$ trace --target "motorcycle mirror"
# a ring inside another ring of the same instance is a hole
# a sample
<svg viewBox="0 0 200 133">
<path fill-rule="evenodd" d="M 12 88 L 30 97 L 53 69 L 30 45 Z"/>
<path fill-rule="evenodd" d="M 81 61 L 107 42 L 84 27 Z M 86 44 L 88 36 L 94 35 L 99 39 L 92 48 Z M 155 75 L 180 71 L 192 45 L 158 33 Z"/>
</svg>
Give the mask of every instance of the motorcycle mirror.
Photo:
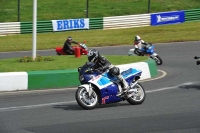
<svg viewBox="0 0 200 133">
<path fill-rule="evenodd" d="M 91 66 L 93 64 L 90 62 L 86 62 L 87 67 L 88 66 Z"/>
<path fill-rule="evenodd" d="M 197 55 L 196 57 L 195 55 L 194 59 L 198 59 Z"/>
<path fill-rule="evenodd" d="M 80 72 L 81 68 L 80 66 L 78 69 L 78 72 Z"/>
</svg>

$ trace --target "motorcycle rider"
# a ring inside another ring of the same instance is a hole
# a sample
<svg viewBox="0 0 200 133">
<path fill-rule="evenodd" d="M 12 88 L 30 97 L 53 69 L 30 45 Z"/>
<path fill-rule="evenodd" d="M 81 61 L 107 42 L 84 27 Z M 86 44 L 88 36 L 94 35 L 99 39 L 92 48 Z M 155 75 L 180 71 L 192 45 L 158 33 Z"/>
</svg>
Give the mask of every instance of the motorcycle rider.
<svg viewBox="0 0 200 133">
<path fill-rule="evenodd" d="M 149 44 L 143 41 L 145 40 L 142 40 L 140 36 L 136 35 L 135 37 L 134 44 L 135 49 L 134 52 L 136 54 L 139 56 L 143 56 L 144 54 L 144 52 L 140 49 L 144 48 L 145 49 L 147 44 Z"/>
<path fill-rule="evenodd" d="M 78 44 L 80 44 L 78 42 L 74 41 L 73 40 L 71 36 L 68 36 L 68 37 L 63 46 L 63 51 L 67 54 L 73 55 L 74 53 L 74 51 L 72 47 L 71 48 L 71 43 Z"/>
<path fill-rule="evenodd" d="M 119 79 L 122 84 L 123 91 L 118 93 L 117 96 L 119 96 L 123 94 L 125 92 L 126 92 L 129 87 L 128 83 L 126 81 L 120 73 L 120 69 L 117 67 L 116 67 L 109 62 L 105 57 L 101 56 L 99 52 L 97 50 L 93 49 L 92 49 L 88 52 L 87 57 L 88 55 L 88 61 L 94 63 L 93 69 L 96 70 L 98 70 L 104 72 L 107 70 L 109 70 L 109 73 L 114 76 L 118 79 Z"/>
</svg>

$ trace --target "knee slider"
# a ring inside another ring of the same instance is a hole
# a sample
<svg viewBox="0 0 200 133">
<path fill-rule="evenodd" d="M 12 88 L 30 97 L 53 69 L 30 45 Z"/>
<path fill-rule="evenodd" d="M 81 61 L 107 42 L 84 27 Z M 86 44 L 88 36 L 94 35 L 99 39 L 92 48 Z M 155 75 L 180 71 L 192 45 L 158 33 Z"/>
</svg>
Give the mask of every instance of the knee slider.
<svg viewBox="0 0 200 133">
<path fill-rule="evenodd" d="M 118 67 L 114 67 L 110 69 L 109 72 L 113 75 L 118 76 L 120 73 L 120 69 Z"/>
</svg>

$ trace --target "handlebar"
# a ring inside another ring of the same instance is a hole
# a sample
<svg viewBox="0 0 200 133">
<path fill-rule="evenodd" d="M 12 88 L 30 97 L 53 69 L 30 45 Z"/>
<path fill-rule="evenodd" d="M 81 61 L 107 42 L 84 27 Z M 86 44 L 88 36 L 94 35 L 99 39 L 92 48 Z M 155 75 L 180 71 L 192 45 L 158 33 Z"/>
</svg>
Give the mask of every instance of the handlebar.
<svg viewBox="0 0 200 133">
<path fill-rule="evenodd" d="M 87 47 L 85 43 L 80 43 L 79 46 L 85 49 L 87 49 Z"/>
<path fill-rule="evenodd" d="M 200 64 L 200 59 L 199 61 L 200 57 L 195 56 L 194 59 L 198 59 L 196 62 L 197 66 L 198 65 Z"/>
<path fill-rule="evenodd" d="M 200 57 L 195 56 L 194 59 L 199 59 Z"/>
<path fill-rule="evenodd" d="M 98 72 L 100 74 L 104 73 L 103 72 L 103 71 L 96 69 L 94 69 L 90 68 L 85 71 L 87 73 Z"/>
</svg>

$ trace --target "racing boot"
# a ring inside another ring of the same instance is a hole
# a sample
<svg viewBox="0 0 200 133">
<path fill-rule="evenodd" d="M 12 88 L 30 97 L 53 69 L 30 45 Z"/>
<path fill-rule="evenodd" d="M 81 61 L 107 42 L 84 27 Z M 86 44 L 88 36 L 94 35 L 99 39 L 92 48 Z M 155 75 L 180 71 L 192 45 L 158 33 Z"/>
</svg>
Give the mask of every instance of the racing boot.
<svg viewBox="0 0 200 133">
<path fill-rule="evenodd" d="M 117 78 L 121 81 L 123 87 L 121 88 L 124 89 L 120 92 L 117 92 L 119 93 L 115 96 L 120 96 L 124 94 L 128 91 L 129 87 L 128 83 L 126 81 L 122 76 L 123 75 L 119 75 Z"/>
</svg>

